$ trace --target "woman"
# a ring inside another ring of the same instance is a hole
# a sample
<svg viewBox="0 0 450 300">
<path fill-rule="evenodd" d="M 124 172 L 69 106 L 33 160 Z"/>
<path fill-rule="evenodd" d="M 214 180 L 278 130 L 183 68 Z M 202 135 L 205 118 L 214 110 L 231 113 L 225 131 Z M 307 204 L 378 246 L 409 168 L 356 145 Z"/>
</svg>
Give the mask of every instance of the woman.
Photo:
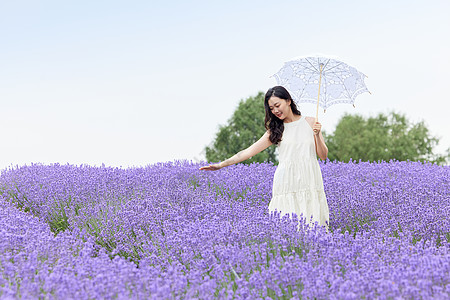
<svg viewBox="0 0 450 300">
<path fill-rule="evenodd" d="M 321 132 L 321 124 L 311 117 L 303 117 L 297 108 L 288 91 L 283 86 L 275 86 L 267 91 L 264 102 L 266 114 L 265 121 L 266 133 L 256 142 L 245 150 L 241 151 L 225 161 L 200 168 L 200 170 L 218 170 L 224 167 L 241 162 L 257 154 L 273 144 L 279 146 L 279 164 L 274 175 L 272 197 L 268 207 L 270 211 L 278 210 L 281 215 L 295 213 L 300 217 L 301 215 L 309 221 L 328 227 L 329 211 L 324 191 L 322 176 L 316 155 L 325 160 L 327 156 L 328 150 Z"/>
</svg>

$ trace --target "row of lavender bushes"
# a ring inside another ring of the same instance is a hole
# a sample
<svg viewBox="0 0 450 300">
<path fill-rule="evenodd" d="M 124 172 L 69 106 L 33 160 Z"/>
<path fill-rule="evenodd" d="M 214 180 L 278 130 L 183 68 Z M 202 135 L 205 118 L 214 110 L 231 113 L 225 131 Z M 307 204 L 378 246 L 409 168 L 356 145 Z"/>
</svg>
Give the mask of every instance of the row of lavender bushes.
<svg viewBox="0 0 450 300">
<path fill-rule="evenodd" d="M 268 213 L 267 207 L 271 197 L 272 178 L 276 167 L 270 164 L 235 165 L 215 172 L 198 171 L 199 164 L 183 161 L 177 161 L 136 168 L 123 168 L 63 165 L 34 165 L 5 169 L 0 176 L 0 298 L 87 299 L 165 298 L 274 299 L 346 299 L 449 298 L 450 291 L 450 168 L 419 162 L 340 163 L 334 162 L 320 163 L 330 212 L 329 233 L 320 227 L 308 228 L 302 219 L 299 231 L 296 216 L 290 218 Z"/>
</svg>

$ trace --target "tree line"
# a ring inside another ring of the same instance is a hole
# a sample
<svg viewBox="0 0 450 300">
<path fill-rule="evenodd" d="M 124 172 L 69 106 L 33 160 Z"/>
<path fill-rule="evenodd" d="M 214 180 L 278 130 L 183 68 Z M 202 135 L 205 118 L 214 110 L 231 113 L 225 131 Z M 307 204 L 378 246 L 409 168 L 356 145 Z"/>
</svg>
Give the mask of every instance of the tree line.
<svg viewBox="0 0 450 300">
<path fill-rule="evenodd" d="M 411 123 L 404 114 L 393 112 L 387 114 L 380 113 L 376 116 L 366 118 L 360 115 L 345 114 L 339 121 L 333 133 L 323 132 L 326 143 L 329 150 L 328 157 L 331 161 L 335 160 L 345 162 L 352 161 L 386 161 L 393 160 L 428 161 L 442 165 L 449 162 L 450 154 L 450 148 L 443 154 L 436 154 L 435 149 L 439 142 L 439 138 L 432 135 L 424 122 Z M 210 162 L 223 161 L 257 141 L 265 133 L 264 120 L 265 116 L 264 103 L 264 93 L 259 91 L 256 95 L 241 100 L 226 125 L 220 125 L 212 144 L 205 147 L 206 160 Z M 242 163 L 250 164 L 254 162 L 272 162 L 277 165 L 276 145 L 272 145 L 262 152 Z"/>
</svg>

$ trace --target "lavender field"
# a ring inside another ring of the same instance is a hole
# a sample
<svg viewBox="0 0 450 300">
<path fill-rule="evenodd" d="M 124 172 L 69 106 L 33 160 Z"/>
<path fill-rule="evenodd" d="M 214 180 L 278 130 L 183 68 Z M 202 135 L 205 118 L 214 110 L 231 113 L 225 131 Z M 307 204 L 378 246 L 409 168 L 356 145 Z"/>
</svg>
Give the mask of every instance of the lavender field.
<svg viewBox="0 0 450 300">
<path fill-rule="evenodd" d="M 328 234 L 322 227 L 308 228 L 303 220 L 298 231 L 296 220 L 268 213 L 267 207 L 271 197 L 272 178 L 276 167 L 270 164 L 236 165 L 214 172 L 199 171 L 199 164 L 187 162 L 171 162 L 136 168 L 120 168 L 62 165 L 36 165 L 12 168 L 2 171 L 0 177 L 0 298 L 85 299 L 147 299 L 211 298 L 226 299 L 387 299 L 420 298 L 448 299 L 450 295 L 450 168 L 421 162 L 342 163 L 332 162 L 320 163 L 330 210 L 330 225 Z"/>
</svg>

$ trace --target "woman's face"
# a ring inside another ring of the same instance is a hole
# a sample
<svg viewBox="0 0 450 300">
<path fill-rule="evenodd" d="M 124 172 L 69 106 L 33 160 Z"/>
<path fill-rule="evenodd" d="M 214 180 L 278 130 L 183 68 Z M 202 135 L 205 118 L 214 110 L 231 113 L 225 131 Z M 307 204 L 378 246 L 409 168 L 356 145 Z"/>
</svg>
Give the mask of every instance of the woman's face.
<svg viewBox="0 0 450 300">
<path fill-rule="evenodd" d="M 287 100 L 272 96 L 268 101 L 270 111 L 277 117 L 282 120 L 283 120 L 290 114 L 291 110 L 290 104 L 290 100 Z"/>
</svg>

